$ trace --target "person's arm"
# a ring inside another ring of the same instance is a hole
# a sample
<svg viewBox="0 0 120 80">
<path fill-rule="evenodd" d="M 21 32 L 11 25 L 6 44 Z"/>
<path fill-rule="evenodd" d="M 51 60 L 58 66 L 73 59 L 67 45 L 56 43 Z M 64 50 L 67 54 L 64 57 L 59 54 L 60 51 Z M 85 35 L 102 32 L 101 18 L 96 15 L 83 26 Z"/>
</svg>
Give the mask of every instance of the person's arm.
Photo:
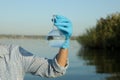
<svg viewBox="0 0 120 80">
<path fill-rule="evenodd" d="M 60 29 L 58 30 L 62 31 L 66 38 L 65 42 L 63 44 L 60 48 L 59 52 L 58 53 L 54 58 L 54 59 L 41 58 L 36 56 L 35 56 L 26 50 L 21 47 L 19 47 L 19 51 L 18 51 L 21 55 L 21 60 L 23 68 L 24 71 L 27 72 L 31 73 L 35 75 L 38 75 L 44 77 L 56 77 L 64 75 L 68 66 L 68 59 L 67 61 L 68 55 L 68 51 L 70 39 L 72 33 L 72 29 L 71 22 L 69 20 L 62 16 L 57 15 L 55 19 L 56 19 L 55 22 L 56 20 L 55 25 Z"/>
<path fill-rule="evenodd" d="M 56 77 L 64 75 L 68 66 L 68 62 L 65 62 L 67 61 L 63 59 L 67 59 L 66 50 L 67 51 L 68 50 L 61 49 L 60 52 L 61 53 L 59 53 L 52 59 L 42 58 L 34 55 L 30 52 L 29 52 L 23 48 L 22 47 L 18 47 L 17 52 L 19 53 L 22 66 L 23 66 L 23 71 L 27 73 L 31 73 L 35 75 L 38 75 L 42 77 Z M 62 56 L 66 56 L 65 58 Z M 66 66 L 63 65 L 67 64 L 66 65 Z"/>
<path fill-rule="evenodd" d="M 64 49 L 62 47 L 59 51 L 58 55 L 57 56 L 57 61 L 60 66 L 65 67 L 67 63 L 68 55 L 68 49 Z"/>
<path fill-rule="evenodd" d="M 68 55 L 68 51 L 70 40 L 70 38 L 72 34 L 72 24 L 70 20 L 63 16 L 59 15 L 54 15 L 54 18 L 52 20 L 54 24 L 59 30 L 59 31 L 63 33 L 65 37 L 65 41 L 61 47 L 60 45 L 60 49 L 59 52 L 57 56 L 57 61 L 60 66 L 65 67 L 67 63 Z"/>
</svg>

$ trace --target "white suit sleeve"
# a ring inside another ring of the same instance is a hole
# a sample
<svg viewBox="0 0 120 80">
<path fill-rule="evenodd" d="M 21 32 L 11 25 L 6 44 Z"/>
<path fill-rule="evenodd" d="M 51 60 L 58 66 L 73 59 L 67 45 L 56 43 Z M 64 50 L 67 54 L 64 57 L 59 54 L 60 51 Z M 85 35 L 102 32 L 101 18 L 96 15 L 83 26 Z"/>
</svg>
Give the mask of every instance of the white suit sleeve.
<svg viewBox="0 0 120 80">
<path fill-rule="evenodd" d="M 64 75 L 68 66 L 68 64 L 64 67 L 62 67 L 57 63 L 56 56 L 52 59 L 42 58 L 35 56 L 31 53 L 21 47 L 19 47 L 19 52 L 21 55 L 21 59 L 23 67 L 23 68 L 25 71 L 26 72 L 32 73 L 32 74 L 41 76 L 42 77 L 56 77 Z"/>
</svg>

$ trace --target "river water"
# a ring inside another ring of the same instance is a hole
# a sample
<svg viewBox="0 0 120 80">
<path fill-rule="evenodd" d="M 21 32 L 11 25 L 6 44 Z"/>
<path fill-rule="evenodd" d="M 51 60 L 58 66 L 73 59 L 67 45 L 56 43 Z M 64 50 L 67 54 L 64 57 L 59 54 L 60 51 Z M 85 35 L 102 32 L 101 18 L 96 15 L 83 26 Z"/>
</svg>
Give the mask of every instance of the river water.
<svg viewBox="0 0 120 80">
<path fill-rule="evenodd" d="M 120 52 L 118 51 L 112 51 L 92 50 L 88 50 L 82 49 L 82 47 L 76 42 L 78 41 L 72 40 L 71 43 L 71 47 L 69 49 L 69 66 L 65 75 L 57 78 L 42 78 L 38 76 L 34 76 L 30 74 L 26 74 L 24 80 L 120 80 L 120 75 L 119 77 L 120 69 Z M 49 46 L 48 47 L 47 41 L 43 40 L 35 39 L 0 39 L 0 43 L 10 44 L 14 44 L 22 46 L 22 47 L 36 55 L 41 57 L 52 58 L 55 56 L 59 49 L 57 48 L 53 48 Z"/>
</svg>

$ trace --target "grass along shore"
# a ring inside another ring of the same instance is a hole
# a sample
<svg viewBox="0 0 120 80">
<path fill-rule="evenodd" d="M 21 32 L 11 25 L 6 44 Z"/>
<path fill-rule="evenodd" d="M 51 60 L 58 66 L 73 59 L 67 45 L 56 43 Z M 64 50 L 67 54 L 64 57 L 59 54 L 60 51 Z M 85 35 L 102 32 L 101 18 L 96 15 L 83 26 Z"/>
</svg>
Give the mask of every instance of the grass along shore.
<svg viewBox="0 0 120 80">
<path fill-rule="evenodd" d="M 85 47 L 87 48 L 94 49 L 110 49 L 108 50 L 113 49 L 120 49 L 120 13 L 116 12 L 118 13 L 114 13 L 110 15 L 109 16 L 108 14 L 106 18 L 101 18 L 97 21 L 96 25 L 91 28 L 86 30 L 86 34 L 85 32 L 84 34 L 79 36 L 77 39 L 77 41 Z"/>
</svg>

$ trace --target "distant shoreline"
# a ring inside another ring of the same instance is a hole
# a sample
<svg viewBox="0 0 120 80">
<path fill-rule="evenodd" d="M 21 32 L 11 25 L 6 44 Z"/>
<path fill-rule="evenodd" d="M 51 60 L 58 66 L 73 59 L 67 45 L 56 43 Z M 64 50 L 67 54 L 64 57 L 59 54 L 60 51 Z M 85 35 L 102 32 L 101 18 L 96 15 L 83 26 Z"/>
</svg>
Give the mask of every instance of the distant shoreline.
<svg viewBox="0 0 120 80">
<path fill-rule="evenodd" d="M 5 34 L 0 34 L 0 39 L 6 38 L 9 39 L 46 39 L 46 36 L 44 35 L 17 35 Z M 71 37 L 72 40 L 76 40 L 76 37 L 74 36 Z"/>
<path fill-rule="evenodd" d="M 6 38 L 10 39 L 8 38 L 15 39 L 45 39 L 46 36 L 44 35 L 17 35 L 5 34 L 0 34 L 0 39 Z"/>
</svg>

